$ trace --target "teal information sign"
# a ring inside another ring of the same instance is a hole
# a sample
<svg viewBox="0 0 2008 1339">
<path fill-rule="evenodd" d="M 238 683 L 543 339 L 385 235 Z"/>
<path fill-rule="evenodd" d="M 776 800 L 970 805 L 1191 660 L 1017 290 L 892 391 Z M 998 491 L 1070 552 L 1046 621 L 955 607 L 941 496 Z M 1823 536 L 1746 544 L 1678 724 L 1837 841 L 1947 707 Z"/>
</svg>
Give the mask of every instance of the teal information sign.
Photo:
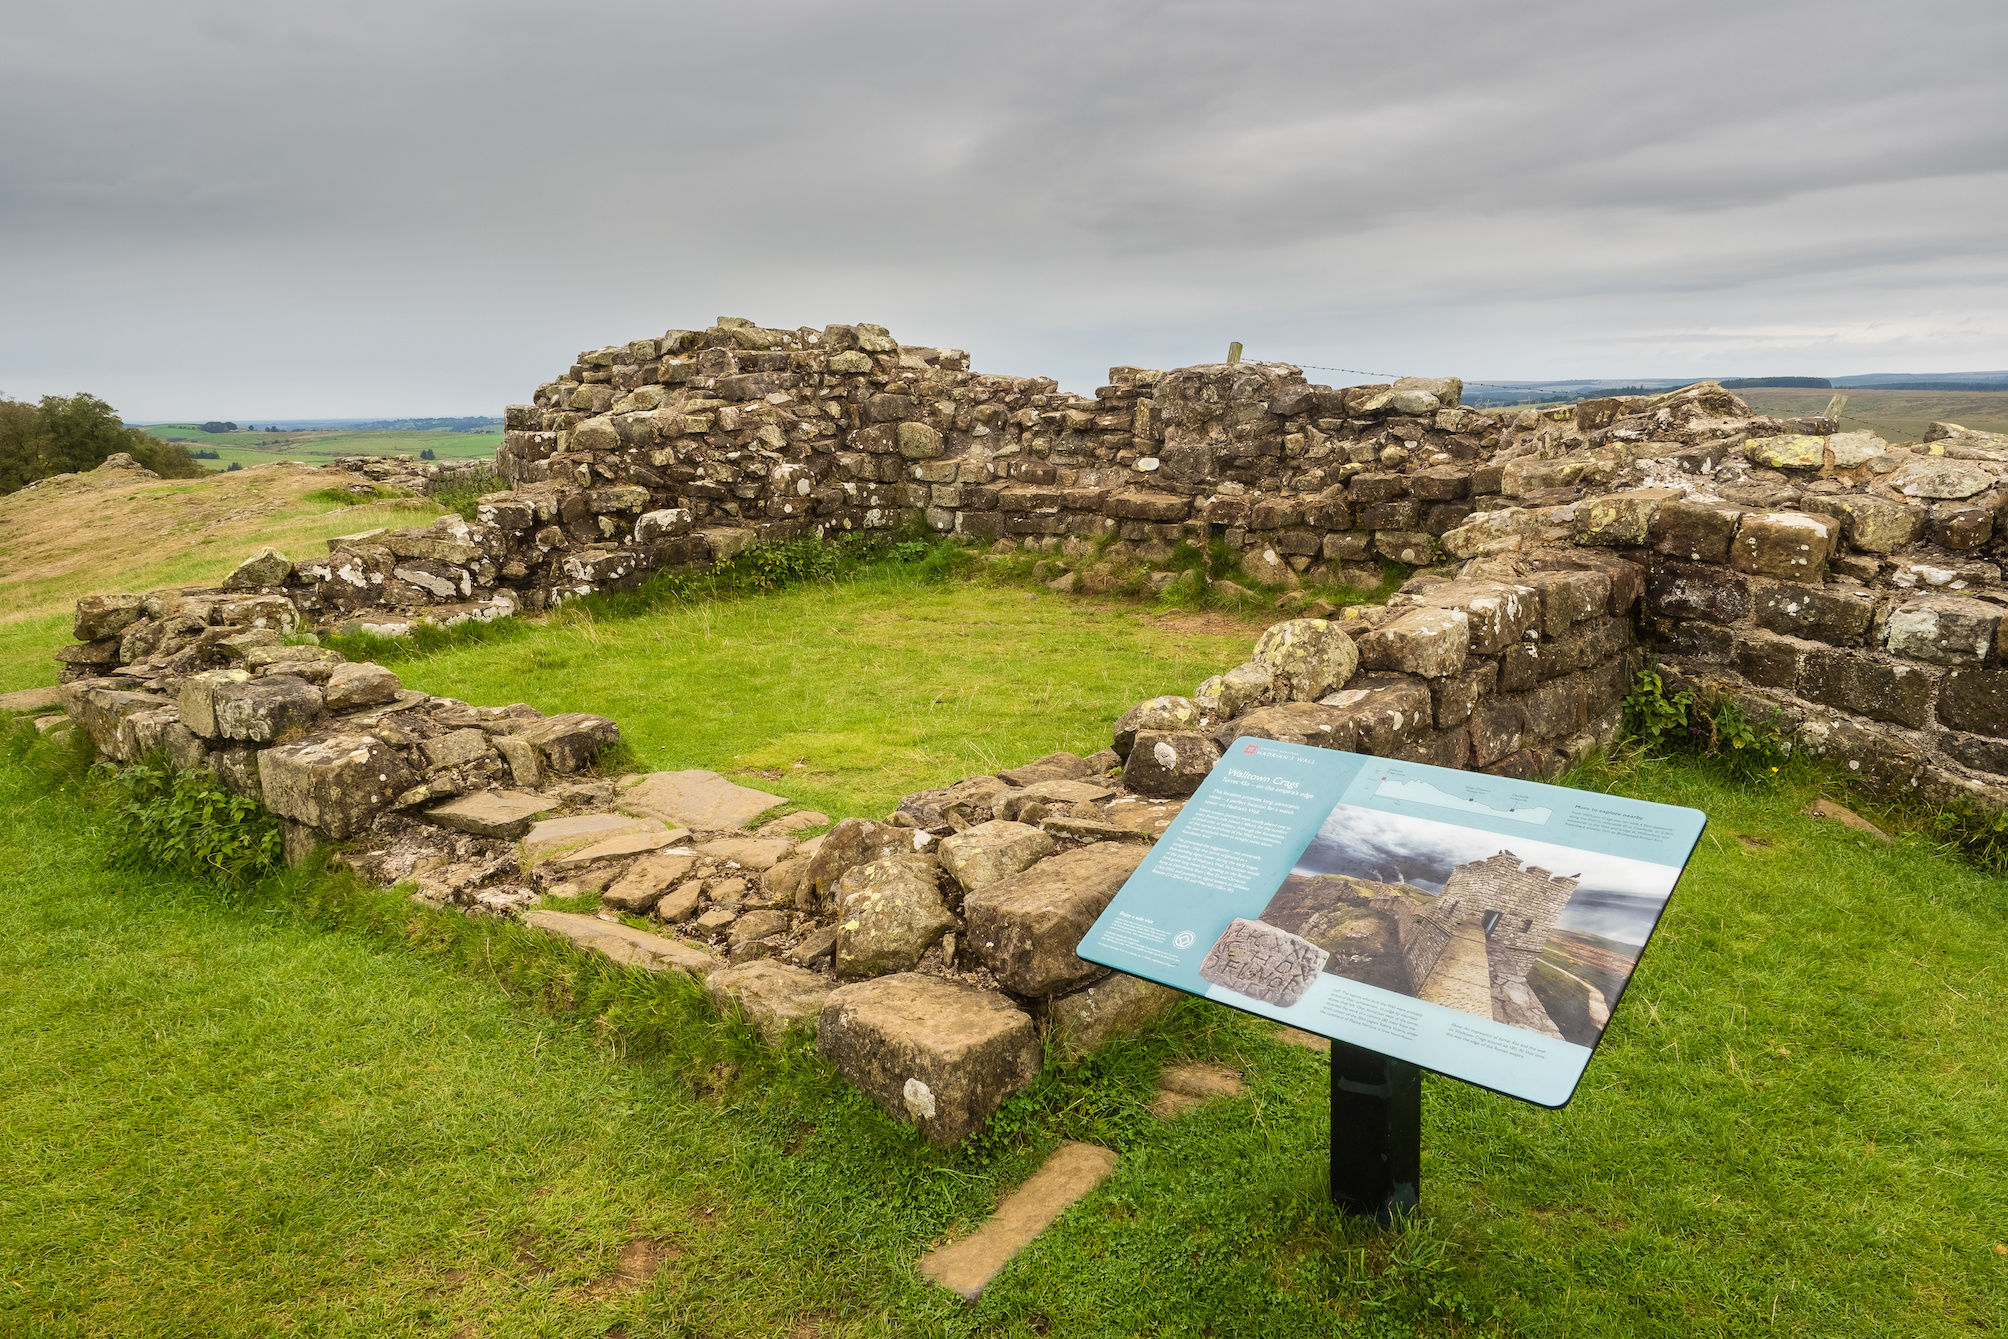
<svg viewBox="0 0 2008 1339">
<path fill-rule="evenodd" d="M 1558 1108 L 1570 1099 L 1706 821 L 1701 812 L 1549 785 L 1246 737 L 1233 744 L 1082 941 L 1080 957 L 1541 1105 Z"/>
</svg>

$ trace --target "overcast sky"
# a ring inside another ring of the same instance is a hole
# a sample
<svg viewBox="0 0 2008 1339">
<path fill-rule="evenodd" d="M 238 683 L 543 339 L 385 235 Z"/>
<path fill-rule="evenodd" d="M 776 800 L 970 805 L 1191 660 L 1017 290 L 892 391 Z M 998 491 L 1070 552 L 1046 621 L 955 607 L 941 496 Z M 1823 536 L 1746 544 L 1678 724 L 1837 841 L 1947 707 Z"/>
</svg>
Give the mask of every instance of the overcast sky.
<svg viewBox="0 0 2008 1339">
<path fill-rule="evenodd" d="M 17 397 L 92 389 L 132 418 L 494 413 L 566 367 L 577 350 L 734 314 L 781 326 L 876 320 L 904 341 L 970 348 L 978 370 L 1049 375 L 1090 391 L 1114 362 L 1167 366 L 1220 359 L 1232 338 L 1251 356 L 1384 373 L 1530 378 L 1968 371 L 2008 366 L 2008 6 L 1997 3 L 1348 3 L 1260 4 L 540 3 L 0 0 L 1 391 Z M 1332 385 L 1369 378 L 1312 370 Z"/>
</svg>

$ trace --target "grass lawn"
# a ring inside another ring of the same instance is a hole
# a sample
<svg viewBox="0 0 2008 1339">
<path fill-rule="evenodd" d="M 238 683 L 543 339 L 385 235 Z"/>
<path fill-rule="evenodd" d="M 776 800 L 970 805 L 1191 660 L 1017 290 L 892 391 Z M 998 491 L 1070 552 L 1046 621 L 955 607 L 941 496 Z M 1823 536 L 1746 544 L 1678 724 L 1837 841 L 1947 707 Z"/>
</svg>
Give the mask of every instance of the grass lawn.
<svg viewBox="0 0 2008 1339">
<path fill-rule="evenodd" d="M 884 816 L 904 794 L 1066 749 L 1085 755 L 1108 746 L 1114 719 L 1137 701 L 1165 693 L 1188 693 L 1205 678 L 1244 661 L 1269 617 L 1239 618 L 1219 612 L 1154 615 L 1134 603 L 1085 601 L 1044 590 L 962 584 L 926 585 L 889 563 L 857 582 L 794 588 L 778 595 L 693 605 L 649 617 L 600 620 L 567 610 L 541 624 L 517 623 L 499 638 L 391 663 L 412 687 L 485 705 L 524 700 L 546 712 L 595 711 L 614 718 L 649 769 L 709 768 L 834 815 Z"/>
<path fill-rule="evenodd" d="M 198 891 L 103 869 L 94 817 L 10 761 L 0 765 L 0 1246 L 0 1332 L 30 1335 L 1262 1335 L 1396 1334 L 1921 1336 L 1994 1332 L 2008 1325 L 2008 999 L 2002 959 L 2008 888 L 1911 836 L 1890 845 L 1796 814 L 1817 789 L 1805 772 L 1753 793 L 1683 764 L 1611 765 L 1578 781 L 1707 811 L 1713 821 L 1574 1104 L 1552 1113 L 1433 1077 L 1425 1084 L 1424 1216 L 1400 1235 L 1343 1224 L 1325 1206 L 1325 1060 L 1275 1040 L 1268 1025 L 1192 999 L 1163 1034 L 1047 1076 L 1004 1110 L 992 1137 L 944 1154 L 923 1149 L 799 1049 L 773 1058 L 696 1006 L 689 986 L 601 969 L 520 928 L 440 916 L 334 878 L 230 909 Z M 1098 748 L 1116 708 L 1239 660 L 1253 635 L 1219 614 L 1165 620 L 1022 590 L 912 585 L 893 575 L 621 621 L 556 621 L 399 665 L 414 684 L 477 701 L 607 709 L 650 765 L 714 767 L 833 813 L 879 813 L 902 791 L 1057 747 Z M 920 1251 L 974 1224 L 1060 1138 L 1088 1138 L 1120 1152 L 1118 1172 L 965 1309 L 913 1274 Z M 1167 1124 L 1144 1111 L 1158 1067 L 1189 1057 L 1243 1068 L 1249 1093 Z"/>
</svg>

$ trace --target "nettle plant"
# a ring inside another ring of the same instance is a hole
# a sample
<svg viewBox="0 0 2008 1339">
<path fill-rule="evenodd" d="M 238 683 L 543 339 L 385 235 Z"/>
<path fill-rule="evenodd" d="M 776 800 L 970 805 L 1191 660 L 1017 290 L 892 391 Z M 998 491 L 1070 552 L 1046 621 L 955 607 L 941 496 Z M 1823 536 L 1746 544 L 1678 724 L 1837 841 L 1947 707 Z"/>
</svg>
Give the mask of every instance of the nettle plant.
<svg viewBox="0 0 2008 1339">
<path fill-rule="evenodd" d="M 125 768 L 99 762 L 92 775 L 110 800 L 116 835 L 110 857 L 116 867 L 160 870 L 202 880 L 228 893 L 239 893 L 282 864 L 282 822 L 254 800 L 229 793 L 205 770 L 180 770 L 163 760 L 153 760 Z"/>
</svg>

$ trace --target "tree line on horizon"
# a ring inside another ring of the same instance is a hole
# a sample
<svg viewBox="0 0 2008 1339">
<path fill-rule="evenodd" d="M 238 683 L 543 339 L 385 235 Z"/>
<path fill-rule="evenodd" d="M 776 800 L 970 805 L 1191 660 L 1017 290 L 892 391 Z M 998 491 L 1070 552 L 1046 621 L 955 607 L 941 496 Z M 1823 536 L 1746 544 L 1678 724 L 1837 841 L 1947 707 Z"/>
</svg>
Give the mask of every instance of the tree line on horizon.
<svg viewBox="0 0 2008 1339">
<path fill-rule="evenodd" d="M 126 427 L 110 404 L 86 392 L 68 396 L 45 396 L 36 404 L 0 396 L 0 494 L 9 494 L 35 481 L 55 475 L 93 470 L 115 453 L 125 452 L 140 464 L 165 478 L 194 478 L 210 473 L 192 459 L 185 445 L 155 438 L 139 429 Z"/>
</svg>

